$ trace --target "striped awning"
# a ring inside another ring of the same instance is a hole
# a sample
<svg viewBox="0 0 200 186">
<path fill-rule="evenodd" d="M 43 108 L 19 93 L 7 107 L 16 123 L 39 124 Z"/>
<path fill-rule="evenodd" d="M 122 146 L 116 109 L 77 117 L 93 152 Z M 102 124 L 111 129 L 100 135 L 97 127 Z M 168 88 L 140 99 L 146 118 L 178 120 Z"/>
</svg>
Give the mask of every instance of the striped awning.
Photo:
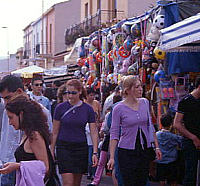
<svg viewBox="0 0 200 186">
<path fill-rule="evenodd" d="M 174 49 L 177 50 L 179 49 L 179 46 L 182 46 L 186 44 L 195 42 L 194 46 L 185 46 L 185 48 L 182 47 L 182 50 L 190 50 L 191 48 L 191 51 L 200 51 L 200 46 L 196 45 L 197 42 L 200 41 L 200 13 L 197 14 L 197 15 L 190 17 L 184 20 L 170 26 L 161 30 L 161 32 L 160 43 L 159 48 L 166 51 L 170 50 L 169 51 Z"/>
</svg>

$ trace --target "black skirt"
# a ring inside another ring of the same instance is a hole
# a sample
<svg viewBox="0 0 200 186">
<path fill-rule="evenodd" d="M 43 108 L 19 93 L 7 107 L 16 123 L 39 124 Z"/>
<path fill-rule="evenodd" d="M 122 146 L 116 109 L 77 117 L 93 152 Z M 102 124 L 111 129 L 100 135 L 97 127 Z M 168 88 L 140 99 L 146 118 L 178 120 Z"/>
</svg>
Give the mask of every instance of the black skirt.
<svg viewBox="0 0 200 186">
<path fill-rule="evenodd" d="M 87 143 L 83 142 L 84 143 L 68 142 L 58 140 L 56 144 L 56 154 L 58 165 L 60 175 L 61 174 L 67 173 L 82 174 L 87 173 L 88 165 L 88 147 Z"/>
</svg>

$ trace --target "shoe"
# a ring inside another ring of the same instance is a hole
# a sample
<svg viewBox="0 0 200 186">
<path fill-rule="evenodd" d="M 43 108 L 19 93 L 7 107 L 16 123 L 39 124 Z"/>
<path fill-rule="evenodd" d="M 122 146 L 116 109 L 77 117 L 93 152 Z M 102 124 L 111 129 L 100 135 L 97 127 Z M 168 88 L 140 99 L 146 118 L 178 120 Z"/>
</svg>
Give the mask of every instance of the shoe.
<svg viewBox="0 0 200 186">
<path fill-rule="evenodd" d="M 95 184 L 89 183 L 91 184 L 87 184 L 87 186 L 97 186 Z"/>
</svg>

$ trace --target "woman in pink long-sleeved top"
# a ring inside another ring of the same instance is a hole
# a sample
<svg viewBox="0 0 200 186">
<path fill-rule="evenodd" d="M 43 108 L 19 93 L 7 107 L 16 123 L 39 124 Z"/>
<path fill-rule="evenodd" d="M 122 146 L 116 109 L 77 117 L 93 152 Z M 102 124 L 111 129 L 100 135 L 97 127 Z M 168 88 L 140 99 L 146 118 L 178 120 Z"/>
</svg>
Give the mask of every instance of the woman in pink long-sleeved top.
<svg viewBox="0 0 200 186">
<path fill-rule="evenodd" d="M 120 171 L 122 175 L 123 181 L 125 186 L 145 186 L 146 184 L 149 171 L 149 166 L 150 158 L 148 157 L 147 150 L 151 145 L 152 140 L 151 137 L 153 136 L 156 148 L 156 154 L 158 159 L 161 159 L 161 153 L 158 147 L 158 143 L 155 135 L 153 130 L 149 130 L 152 126 L 149 115 L 149 103 L 147 99 L 141 98 L 143 90 L 141 82 L 138 77 L 132 75 L 128 75 L 123 79 L 122 86 L 123 92 L 125 99 L 114 107 L 112 117 L 112 123 L 110 131 L 111 140 L 110 143 L 110 159 L 108 163 L 108 168 L 113 169 L 114 163 L 114 155 L 117 144 L 118 144 L 118 155 Z"/>
</svg>

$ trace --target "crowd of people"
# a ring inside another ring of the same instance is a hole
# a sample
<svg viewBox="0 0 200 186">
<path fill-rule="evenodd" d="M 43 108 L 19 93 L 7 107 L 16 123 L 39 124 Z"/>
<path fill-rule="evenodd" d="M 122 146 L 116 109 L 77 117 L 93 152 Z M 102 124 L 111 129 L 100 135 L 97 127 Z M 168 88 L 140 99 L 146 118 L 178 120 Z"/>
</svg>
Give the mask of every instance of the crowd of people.
<svg viewBox="0 0 200 186">
<path fill-rule="evenodd" d="M 106 97 L 99 99 L 100 95 L 100 91 L 86 86 L 78 79 L 71 79 L 64 83 L 58 81 L 54 82 L 51 88 L 46 88 L 44 81 L 41 77 L 32 78 L 31 85 L 23 84 L 21 78 L 11 75 L 7 75 L 0 80 L 0 130 L 1 134 L 0 145 L 0 159 L 2 163 L 0 170 L 0 185 L 3 186 L 44 186 L 80 186 L 83 174 L 87 174 L 87 179 L 91 180 L 88 186 L 99 186 L 104 170 L 111 173 L 114 186 L 148 186 L 150 183 L 150 167 L 152 162 L 156 162 L 156 178 L 160 183 L 161 186 L 168 184 L 176 186 L 179 181 L 178 178 L 179 167 L 178 160 L 179 148 L 183 153 L 185 163 L 184 167 L 185 171 L 183 181 L 181 181 L 184 186 L 196 186 L 197 176 L 197 164 L 199 158 L 200 138 L 200 79 L 196 79 L 196 87 L 190 94 L 185 96 L 179 103 L 176 113 L 164 113 L 160 119 L 162 127 L 159 131 L 152 122 L 151 117 L 150 103 L 147 99 L 143 97 L 144 93 L 140 79 L 136 76 L 130 75 L 123 77 L 119 85 L 107 87 Z"/>
</svg>

